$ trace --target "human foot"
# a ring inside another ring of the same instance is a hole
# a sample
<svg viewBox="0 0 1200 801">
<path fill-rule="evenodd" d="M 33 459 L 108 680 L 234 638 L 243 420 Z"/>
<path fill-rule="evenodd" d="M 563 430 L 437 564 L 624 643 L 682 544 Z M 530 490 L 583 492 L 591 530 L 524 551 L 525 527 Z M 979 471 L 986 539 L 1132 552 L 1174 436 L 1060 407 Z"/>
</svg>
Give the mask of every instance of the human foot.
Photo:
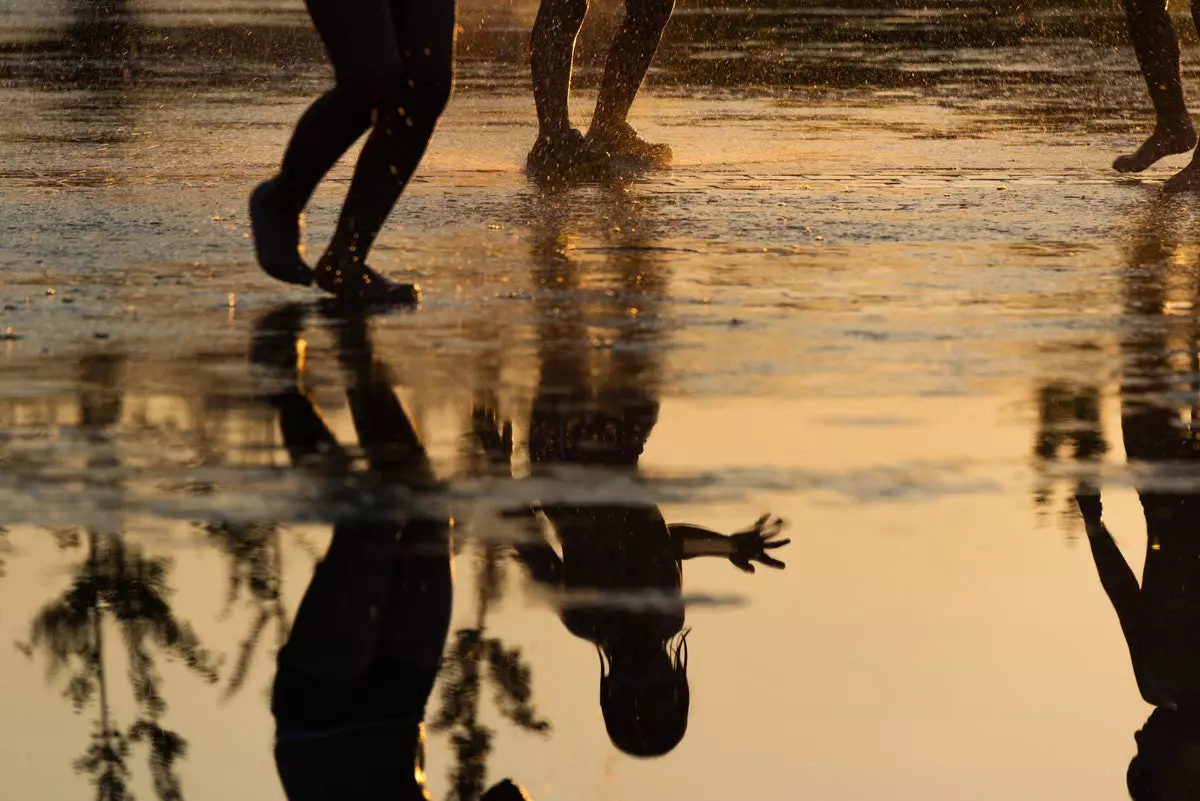
<svg viewBox="0 0 1200 801">
<path fill-rule="evenodd" d="M 301 224 L 301 213 L 285 196 L 274 178 L 259 185 L 251 195 L 249 209 L 254 242 L 258 263 L 267 274 L 283 282 L 309 287 L 313 281 L 313 273 L 300 256 Z"/>
<path fill-rule="evenodd" d="M 1188 166 L 1166 181 L 1162 190 L 1167 193 L 1175 193 L 1190 192 L 1200 190 L 1200 161 L 1194 160 Z"/>
<path fill-rule="evenodd" d="M 392 306 L 415 305 L 423 299 L 418 285 L 395 282 L 363 264 L 341 266 L 324 260 L 315 269 L 315 282 L 320 288 L 333 295 L 340 301 L 355 307 L 376 306 Z"/>
<path fill-rule="evenodd" d="M 1134 153 L 1120 156 L 1113 162 L 1113 167 L 1116 171 L 1125 173 L 1143 171 L 1166 156 L 1188 152 L 1197 146 L 1197 134 L 1190 119 L 1185 118 L 1172 122 L 1161 121 L 1157 124 L 1154 132 Z"/>
<path fill-rule="evenodd" d="M 609 176 L 610 160 L 609 154 L 590 145 L 580 131 L 571 129 L 563 135 L 540 133 L 538 138 L 527 159 L 527 173 L 538 180 L 553 183 L 559 180 L 601 180 Z"/>
<path fill-rule="evenodd" d="M 648 142 L 639 136 L 636 130 L 628 122 L 622 122 L 612 128 L 602 129 L 594 125 L 587 135 L 587 141 L 595 148 L 608 152 L 615 159 L 630 160 L 649 167 L 665 167 L 672 161 L 673 155 L 671 148 L 665 144 Z"/>
</svg>

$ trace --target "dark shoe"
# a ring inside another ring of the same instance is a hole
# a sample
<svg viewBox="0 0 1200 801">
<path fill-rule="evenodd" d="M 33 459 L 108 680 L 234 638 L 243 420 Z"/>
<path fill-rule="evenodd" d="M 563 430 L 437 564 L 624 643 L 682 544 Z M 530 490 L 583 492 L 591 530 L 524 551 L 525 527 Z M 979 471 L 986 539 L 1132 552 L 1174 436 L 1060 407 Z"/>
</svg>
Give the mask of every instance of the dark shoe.
<svg viewBox="0 0 1200 801">
<path fill-rule="evenodd" d="M 565 181 L 589 181 L 604 180 L 610 176 L 610 159 L 609 154 L 590 145 L 578 130 L 572 129 L 565 135 L 557 136 L 540 134 L 527 159 L 526 169 L 529 176 L 541 182 L 553 184 Z"/>
<path fill-rule="evenodd" d="M 594 148 L 608 152 L 614 160 L 630 161 L 646 167 L 667 167 L 673 159 L 673 152 L 668 145 L 660 143 L 651 143 L 641 138 L 633 127 L 624 121 L 616 129 L 608 131 L 590 130 L 586 141 Z"/>
<path fill-rule="evenodd" d="M 318 267 L 314 277 L 318 286 L 335 297 L 338 303 L 354 308 L 362 308 L 378 306 L 411 306 L 419 304 L 422 299 L 420 288 L 414 284 L 398 283 L 378 273 L 366 265 L 357 265 L 348 268 L 328 267 Z"/>
<path fill-rule="evenodd" d="M 313 273 L 300 256 L 301 222 L 300 211 L 286 198 L 275 180 L 271 179 L 262 184 L 252 193 L 249 209 L 254 242 L 258 263 L 267 274 L 281 281 L 302 286 L 310 286 L 313 282 Z"/>
</svg>

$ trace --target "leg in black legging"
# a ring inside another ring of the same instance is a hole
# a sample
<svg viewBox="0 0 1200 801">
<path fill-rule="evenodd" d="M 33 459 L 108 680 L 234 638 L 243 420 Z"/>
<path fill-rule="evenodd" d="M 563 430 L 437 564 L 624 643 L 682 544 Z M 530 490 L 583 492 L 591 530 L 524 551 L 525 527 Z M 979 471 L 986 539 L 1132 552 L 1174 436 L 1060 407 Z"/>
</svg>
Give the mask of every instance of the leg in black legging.
<svg viewBox="0 0 1200 801">
<path fill-rule="evenodd" d="M 373 0 L 348 6 L 337 0 L 308 0 L 308 9 L 334 63 L 336 86 L 306 110 L 287 149 L 280 175 L 256 192 L 255 232 L 260 262 L 269 273 L 285 279 L 297 270 L 271 267 L 300 263 L 298 215 L 325 174 L 365 131 L 374 129 L 360 157 L 334 241 L 322 259 L 317 277 L 319 285 L 335 294 L 380 299 L 380 287 L 395 286 L 368 272 L 363 261 L 383 222 L 418 163 L 451 90 L 453 70 L 454 12 L 453 0 L 436 0 L 418 5 L 418 0 Z"/>
<path fill-rule="evenodd" d="M 604 146 L 615 155 L 652 157 L 648 144 L 641 141 L 627 124 L 626 118 L 651 64 L 673 10 L 675 0 L 626 0 L 625 16 L 609 51 L 589 136 L 597 145 Z M 669 157 L 669 149 L 656 155 Z"/>
<path fill-rule="evenodd" d="M 1179 43 L 1167 9 L 1167 0 L 1124 0 L 1130 37 L 1156 112 L 1155 130 L 1136 152 L 1119 157 L 1114 163 L 1114 169 L 1123 172 L 1135 172 L 1143 170 L 1165 156 L 1189 151 L 1196 146 L 1197 136 L 1184 101 L 1181 72 Z"/>
<path fill-rule="evenodd" d="M 349 289 L 357 294 L 374 295 L 369 287 L 381 279 L 365 268 L 366 258 L 383 225 L 424 154 L 440 116 L 452 92 L 455 39 L 455 13 L 453 1 L 392 0 L 392 26 L 401 66 L 399 85 L 388 91 L 392 101 L 381 107 L 369 137 L 360 155 L 334 238 L 317 265 L 316 282 L 329 291 L 342 296 Z"/>
</svg>

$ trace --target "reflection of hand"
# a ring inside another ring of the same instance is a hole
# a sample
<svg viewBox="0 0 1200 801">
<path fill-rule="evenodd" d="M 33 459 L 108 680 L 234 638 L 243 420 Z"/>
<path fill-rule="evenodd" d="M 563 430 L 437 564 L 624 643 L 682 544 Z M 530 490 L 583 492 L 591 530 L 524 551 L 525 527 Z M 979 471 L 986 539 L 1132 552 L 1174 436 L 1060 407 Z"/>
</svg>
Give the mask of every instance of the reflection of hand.
<svg viewBox="0 0 1200 801">
<path fill-rule="evenodd" d="M 497 412 L 495 399 L 488 394 L 476 399 L 472 411 L 472 422 L 475 433 L 486 456 L 492 464 L 509 465 L 513 450 L 513 426 L 510 420 L 501 421 Z"/>
<path fill-rule="evenodd" d="M 1098 531 L 1102 525 L 1102 504 L 1100 496 L 1094 488 L 1081 484 L 1077 490 L 1075 498 L 1089 536 Z"/>
<path fill-rule="evenodd" d="M 781 519 L 767 514 L 759 518 L 750 529 L 733 534 L 730 538 L 733 550 L 729 558 L 733 564 L 746 573 L 755 573 L 754 561 L 776 569 L 784 569 L 785 563 L 769 555 L 766 551 L 780 548 L 790 543 L 790 539 L 775 539 L 782 531 L 784 523 Z"/>
</svg>

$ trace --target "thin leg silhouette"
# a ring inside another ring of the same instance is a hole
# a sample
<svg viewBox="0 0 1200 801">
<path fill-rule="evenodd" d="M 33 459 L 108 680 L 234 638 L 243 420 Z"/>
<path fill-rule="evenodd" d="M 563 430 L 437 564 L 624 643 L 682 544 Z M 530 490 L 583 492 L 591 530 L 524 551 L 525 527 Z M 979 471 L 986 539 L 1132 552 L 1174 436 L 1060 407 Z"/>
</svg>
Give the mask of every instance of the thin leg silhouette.
<svg viewBox="0 0 1200 801">
<path fill-rule="evenodd" d="M 674 0 L 626 0 L 625 17 L 609 50 L 596 108 L 588 137 L 596 147 L 622 158 L 631 158 L 658 164 L 669 162 L 672 154 L 666 145 L 653 145 L 642 140 L 627 122 L 626 118 L 648 71 L 674 7 Z"/>
<path fill-rule="evenodd" d="M 572 127 L 569 117 L 569 100 L 575 43 L 588 9 L 588 0 L 543 0 L 538 11 L 531 36 L 531 73 L 539 126 L 538 138 L 527 160 L 527 171 L 538 179 L 551 181 L 567 175 L 586 179 L 600 177 L 608 171 L 608 154 L 592 149 L 587 143 L 582 133 Z"/>
<path fill-rule="evenodd" d="M 308 9 L 334 64 L 336 85 L 309 108 L 299 122 L 284 157 L 280 175 L 259 187 L 252 198 L 251 211 L 259 262 L 271 276 L 294 283 L 310 284 L 315 278 L 300 258 L 300 214 L 321 180 L 348 149 L 368 130 L 372 132 L 362 149 L 334 238 L 318 263 L 315 280 L 320 287 L 342 298 L 365 301 L 406 302 L 419 298 L 416 288 L 391 282 L 366 267 L 366 257 L 383 224 L 420 161 L 452 90 L 455 16 L 453 0 L 417 4 L 412 0 L 378 0 L 346 6 L 334 0 L 308 0 Z"/>
<path fill-rule="evenodd" d="M 1117 157 L 1113 166 L 1119 172 L 1136 172 L 1144 170 L 1165 156 L 1187 152 L 1197 145 L 1197 136 L 1184 101 L 1180 59 L 1180 47 L 1167 7 L 1167 0 L 1124 0 L 1129 33 L 1155 109 L 1156 121 L 1154 132 L 1134 153 Z M 1200 13 L 1194 9 L 1193 16 Z"/>
</svg>

